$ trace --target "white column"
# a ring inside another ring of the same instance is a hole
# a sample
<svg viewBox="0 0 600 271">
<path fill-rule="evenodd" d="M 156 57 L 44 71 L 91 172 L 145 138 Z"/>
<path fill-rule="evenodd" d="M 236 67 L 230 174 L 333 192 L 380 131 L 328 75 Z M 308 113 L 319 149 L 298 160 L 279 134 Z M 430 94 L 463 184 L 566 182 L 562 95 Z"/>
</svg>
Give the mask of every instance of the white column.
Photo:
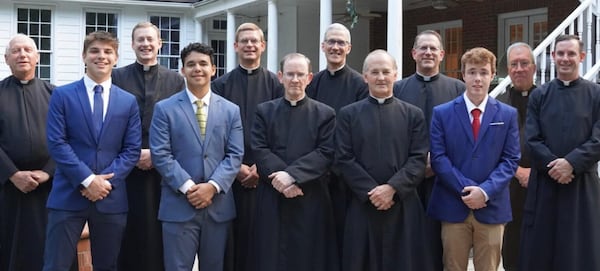
<svg viewBox="0 0 600 271">
<path fill-rule="evenodd" d="M 320 33 L 318 38 L 319 42 L 317 45 L 317 49 L 319 53 L 319 70 L 322 70 L 326 68 L 327 62 L 326 56 L 321 52 L 321 48 L 320 44 L 325 34 L 326 29 L 332 22 L 332 0 L 320 0 Z M 391 0 L 389 1 L 395 1 Z"/>
<path fill-rule="evenodd" d="M 388 0 L 387 42 L 387 50 L 396 60 L 398 67 L 398 80 L 402 79 L 402 64 L 403 60 L 402 55 L 403 48 L 402 39 L 402 10 L 402 1 Z"/>
<path fill-rule="evenodd" d="M 279 59 L 278 54 L 278 12 L 277 5 L 275 0 L 268 0 L 268 19 L 267 26 L 268 31 L 267 44 L 267 69 L 273 72 L 277 72 L 278 68 L 278 63 Z"/>
<path fill-rule="evenodd" d="M 226 53 L 227 51 L 226 60 L 226 71 L 228 72 L 232 70 L 236 67 L 236 55 L 234 47 L 236 27 L 235 15 L 231 11 L 227 10 L 227 24 Z"/>
<path fill-rule="evenodd" d="M 203 23 L 204 19 L 200 18 L 196 18 L 194 26 L 195 26 L 195 36 L 193 41 L 201 42 L 204 43 L 208 43 L 204 39 Z"/>
</svg>

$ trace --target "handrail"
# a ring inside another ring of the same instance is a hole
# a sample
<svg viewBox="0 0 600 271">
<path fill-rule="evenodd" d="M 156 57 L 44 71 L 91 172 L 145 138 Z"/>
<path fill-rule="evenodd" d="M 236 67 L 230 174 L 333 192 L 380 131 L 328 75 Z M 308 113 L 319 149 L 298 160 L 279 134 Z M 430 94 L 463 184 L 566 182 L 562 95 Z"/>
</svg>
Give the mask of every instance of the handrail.
<svg viewBox="0 0 600 271">
<path fill-rule="evenodd" d="M 595 77 L 600 70 L 600 62 L 598 62 L 589 70 L 587 72 L 583 77 L 584 79 L 589 80 L 595 82 L 597 81 Z"/>
<path fill-rule="evenodd" d="M 555 39 L 560 35 L 564 33 L 567 28 L 570 28 L 570 33 L 574 34 L 573 23 L 585 12 L 587 8 L 591 8 L 593 4 L 596 0 L 583 0 L 579 6 L 560 24 L 533 50 L 534 59 L 537 59 L 542 53 L 545 54 L 548 46 L 552 46 Z M 506 88 L 511 82 L 510 77 L 506 76 L 490 93 L 490 96 L 495 97 L 505 92 Z M 554 73 L 553 62 L 551 61 L 551 66 L 550 73 L 553 74 Z M 586 58 L 589 58 L 590 61 L 593 54 L 587 54 Z M 600 67 L 595 67 L 599 64 L 594 65 L 597 73 L 599 69 L 600 71 Z M 591 70 L 586 73 L 586 75 L 594 69 L 593 67 Z M 542 61 L 545 61 L 545 56 L 543 56 Z M 577 26 L 580 28 L 583 26 L 579 25 Z"/>
</svg>

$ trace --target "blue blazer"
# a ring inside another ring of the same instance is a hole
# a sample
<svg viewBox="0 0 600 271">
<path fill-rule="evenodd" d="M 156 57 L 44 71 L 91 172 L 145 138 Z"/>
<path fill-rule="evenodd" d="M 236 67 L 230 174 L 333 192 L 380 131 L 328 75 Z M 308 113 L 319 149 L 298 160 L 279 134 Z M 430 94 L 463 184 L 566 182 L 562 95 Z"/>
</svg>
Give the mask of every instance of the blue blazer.
<svg viewBox="0 0 600 271">
<path fill-rule="evenodd" d="M 489 97 L 484 112 L 477 141 L 474 140 L 471 123 L 463 94 L 452 101 L 435 107 L 433 111 L 430 135 L 431 144 L 430 148 L 431 164 L 436 176 L 434 186 L 428 208 L 428 214 L 434 218 L 442 221 L 455 223 L 464 221 L 468 215 L 470 210 L 461 200 L 461 192 L 465 186 L 478 186 L 486 192 L 489 198 L 486 207 L 473 211 L 475 218 L 480 222 L 490 224 L 501 224 L 512 220 L 508 186 L 517 169 L 520 153 L 519 135 L 516 109 Z"/>
<path fill-rule="evenodd" d="M 110 179 L 113 189 L 105 199 L 96 202 L 97 211 L 108 213 L 122 213 L 128 210 L 125 180 L 128 175 L 139 159 L 141 144 L 141 127 L 138 107 L 135 97 L 115 85 L 111 86 L 108 107 L 99 139 L 94 130 L 90 103 L 83 79 L 78 81 L 56 88 L 51 97 L 47 122 L 47 132 L 48 146 L 51 157 L 56 161 L 57 166 L 53 182 L 53 186 L 48 199 L 47 207 L 60 210 L 79 211 L 88 207 L 93 203 L 81 195 L 80 190 L 82 181 L 93 173 L 98 174 L 115 173 L 114 177 Z"/>
<path fill-rule="evenodd" d="M 221 192 L 213 197 L 212 204 L 207 207 L 208 214 L 217 222 L 222 222 L 231 220 L 236 216 L 233 195 L 230 188 L 240 168 L 244 150 L 242 123 L 238 106 L 213 93 L 210 98 L 205 140 L 201 138 L 200 131 L 191 102 L 184 90 L 156 104 L 150 128 L 150 147 L 153 164 L 163 177 L 161 184 L 162 188 L 158 219 L 163 221 L 174 222 L 183 222 L 191 220 L 198 211 L 188 201 L 186 195 L 180 192 L 179 188 L 186 180 L 190 179 L 197 183 L 213 180 L 221 187 Z"/>
</svg>

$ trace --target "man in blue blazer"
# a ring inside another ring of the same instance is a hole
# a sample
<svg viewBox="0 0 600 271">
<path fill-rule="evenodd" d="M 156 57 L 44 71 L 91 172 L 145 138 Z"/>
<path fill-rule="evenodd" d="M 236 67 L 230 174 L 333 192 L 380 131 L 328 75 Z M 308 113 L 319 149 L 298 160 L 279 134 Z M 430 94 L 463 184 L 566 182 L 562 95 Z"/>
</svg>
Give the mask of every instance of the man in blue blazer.
<svg viewBox="0 0 600 271">
<path fill-rule="evenodd" d="M 51 97 L 47 122 L 47 134 L 49 153 L 57 164 L 52 188 L 47 205 L 49 211 L 43 271 L 60 271 L 69 270 L 76 254 L 76 246 L 86 220 L 89 225 L 94 270 L 115 270 L 123 232 L 126 224 L 127 202 L 124 180 L 139 159 L 141 143 L 141 127 L 138 108 L 135 97 L 111 83 L 111 71 L 117 60 L 118 41 L 111 33 L 100 31 L 86 35 L 82 56 L 86 66 L 86 73 L 82 80 L 56 88 Z"/>
<path fill-rule="evenodd" d="M 191 271 L 195 255 L 199 256 L 200 270 L 223 270 L 223 261 L 228 227 L 236 215 L 233 196 L 230 188 L 240 168 L 244 150 L 242 124 L 238 106 L 211 92 L 210 81 L 216 70 L 213 60 L 213 48 L 200 43 L 191 43 L 181 51 L 182 68 L 181 72 L 186 79 L 186 89 L 158 103 L 155 107 L 150 130 L 150 147 L 153 164 L 163 177 L 159 215 L 163 228 L 164 261 L 166 270 L 180 270 Z"/>
<path fill-rule="evenodd" d="M 463 78 L 466 86 L 466 92 L 454 100 L 434 108 L 431 126 L 431 165 L 437 176 L 428 208 L 428 214 L 442 222 L 442 237 L 444 270 L 452 271 L 467 270 L 469 251 L 473 246 L 475 270 L 497 270 L 500 262 L 504 225 L 512 219 L 510 206 L 508 184 L 515 173 L 520 156 L 519 135 L 516 110 L 488 96 L 490 83 L 495 73 L 496 57 L 485 48 L 473 48 L 465 53 L 461 58 Z"/>
</svg>

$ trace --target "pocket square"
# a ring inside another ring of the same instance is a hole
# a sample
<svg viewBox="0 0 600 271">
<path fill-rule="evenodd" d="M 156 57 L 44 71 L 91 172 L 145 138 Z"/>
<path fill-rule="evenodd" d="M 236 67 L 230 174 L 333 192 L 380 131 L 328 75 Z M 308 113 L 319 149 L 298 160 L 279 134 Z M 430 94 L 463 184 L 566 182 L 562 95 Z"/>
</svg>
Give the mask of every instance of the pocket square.
<svg viewBox="0 0 600 271">
<path fill-rule="evenodd" d="M 490 123 L 490 126 L 493 126 L 504 125 L 504 122 L 494 122 Z"/>
</svg>

